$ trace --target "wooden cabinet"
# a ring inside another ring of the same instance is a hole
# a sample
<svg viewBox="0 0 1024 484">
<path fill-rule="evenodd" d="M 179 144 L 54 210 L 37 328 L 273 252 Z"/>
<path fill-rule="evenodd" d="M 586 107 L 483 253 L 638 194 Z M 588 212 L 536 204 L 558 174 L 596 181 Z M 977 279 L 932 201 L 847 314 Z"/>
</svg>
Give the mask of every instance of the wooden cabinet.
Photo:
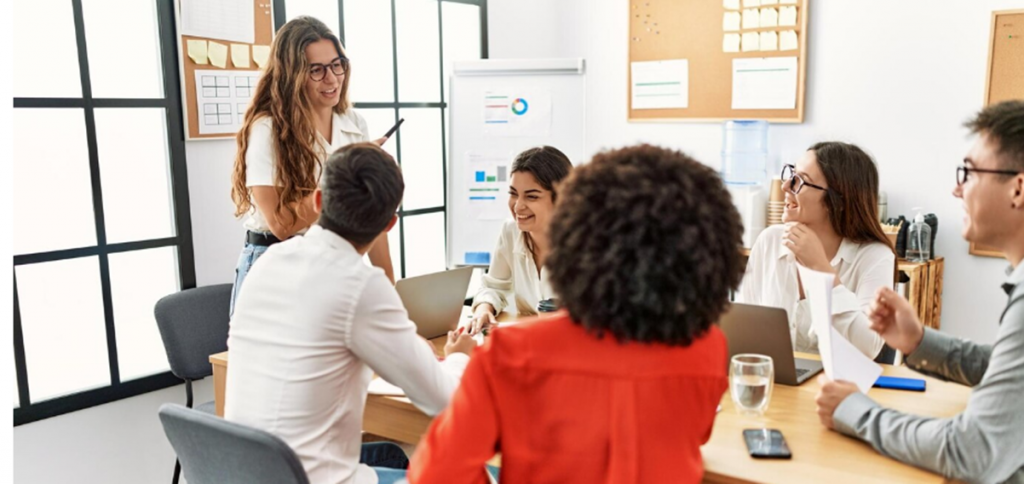
<svg viewBox="0 0 1024 484">
<path fill-rule="evenodd" d="M 897 262 L 898 270 L 908 276 L 909 280 L 903 286 L 903 294 L 917 311 L 919 318 L 923 324 L 934 329 L 939 329 L 941 319 L 944 259 L 940 257 L 923 263 L 913 262 L 901 259 Z"/>
</svg>

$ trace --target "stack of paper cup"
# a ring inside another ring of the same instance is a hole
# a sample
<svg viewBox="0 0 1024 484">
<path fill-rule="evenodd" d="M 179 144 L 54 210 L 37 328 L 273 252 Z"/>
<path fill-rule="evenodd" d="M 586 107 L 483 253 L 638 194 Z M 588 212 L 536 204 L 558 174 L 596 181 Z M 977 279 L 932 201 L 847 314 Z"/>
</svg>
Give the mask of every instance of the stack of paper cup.
<svg viewBox="0 0 1024 484">
<path fill-rule="evenodd" d="M 784 207 L 784 197 L 781 186 L 781 180 L 777 179 L 772 179 L 771 186 L 767 208 L 767 224 L 772 225 L 781 224 Z"/>
</svg>

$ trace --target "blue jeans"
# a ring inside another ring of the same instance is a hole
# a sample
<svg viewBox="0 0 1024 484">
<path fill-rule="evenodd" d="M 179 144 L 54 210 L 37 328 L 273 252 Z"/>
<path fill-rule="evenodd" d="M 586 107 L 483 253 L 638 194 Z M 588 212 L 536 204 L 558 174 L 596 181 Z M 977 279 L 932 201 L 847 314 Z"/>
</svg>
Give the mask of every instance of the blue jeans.
<svg viewBox="0 0 1024 484">
<path fill-rule="evenodd" d="M 393 484 L 405 478 L 408 465 L 408 460 L 404 452 L 397 444 L 387 442 L 362 443 L 360 462 L 369 466 L 378 474 L 378 484 Z"/>
<path fill-rule="evenodd" d="M 252 266 L 259 257 L 263 255 L 268 247 L 255 245 L 246 242 L 237 262 L 236 269 L 236 274 L 231 297 L 229 315 L 233 315 L 235 302 L 239 293 L 242 284 Z"/>
</svg>

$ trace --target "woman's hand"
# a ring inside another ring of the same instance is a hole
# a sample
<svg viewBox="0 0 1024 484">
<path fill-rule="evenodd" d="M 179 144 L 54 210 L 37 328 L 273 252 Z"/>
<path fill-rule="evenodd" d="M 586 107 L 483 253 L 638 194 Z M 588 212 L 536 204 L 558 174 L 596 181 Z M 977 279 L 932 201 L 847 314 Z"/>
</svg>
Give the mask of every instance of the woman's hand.
<svg viewBox="0 0 1024 484">
<path fill-rule="evenodd" d="M 794 254 L 798 263 L 807 268 L 821 272 L 833 273 L 834 271 L 829 260 L 827 259 L 822 242 L 814 232 L 804 224 L 798 223 L 788 224 L 783 236 L 783 245 L 791 250 Z"/>
<path fill-rule="evenodd" d="M 390 138 L 384 137 L 372 141 L 375 143 L 379 146 L 383 146 L 388 140 Z"/>
<path fill-rule="evenodd" d="M 494 315 L 494 307 L 488 303 L 482 303 L 477 306 L 474 312 L 474 314 L 468 325 L 469 335 L 473 336 L 497 324 Z"/>
</svg>

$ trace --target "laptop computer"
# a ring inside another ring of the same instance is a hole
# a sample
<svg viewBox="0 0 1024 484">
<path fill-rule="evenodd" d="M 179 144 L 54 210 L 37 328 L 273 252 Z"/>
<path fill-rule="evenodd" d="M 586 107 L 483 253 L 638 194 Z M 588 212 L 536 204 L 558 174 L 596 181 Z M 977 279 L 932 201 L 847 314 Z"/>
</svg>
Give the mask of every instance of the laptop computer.
<svg viewBox="0 0 1024 484">
<path fill-rule="evenodd" d="M 823 369 L 822 362 L 795 357 L 791 339 L 787 312 L 783 309 L 771 307 L 734 303 L 718 323 L 728 341 L 730 360 L 735 354 L 752 353 L 770 356 L 773 360 L 775 383 L 794 386 L 802 383 Z"/>
<path fill-rule="evenodd" d="M 416 324 L 419 335 L 429 339 L 444 335 L 449 331 L 455 329 L 459 321 L 466 296 L 467 290 L 473 271 L 471 266 L 451 270 L 402 279 L 396 282 L 395 287 L 408 313 L 409 318 Z"/>
</svg>

